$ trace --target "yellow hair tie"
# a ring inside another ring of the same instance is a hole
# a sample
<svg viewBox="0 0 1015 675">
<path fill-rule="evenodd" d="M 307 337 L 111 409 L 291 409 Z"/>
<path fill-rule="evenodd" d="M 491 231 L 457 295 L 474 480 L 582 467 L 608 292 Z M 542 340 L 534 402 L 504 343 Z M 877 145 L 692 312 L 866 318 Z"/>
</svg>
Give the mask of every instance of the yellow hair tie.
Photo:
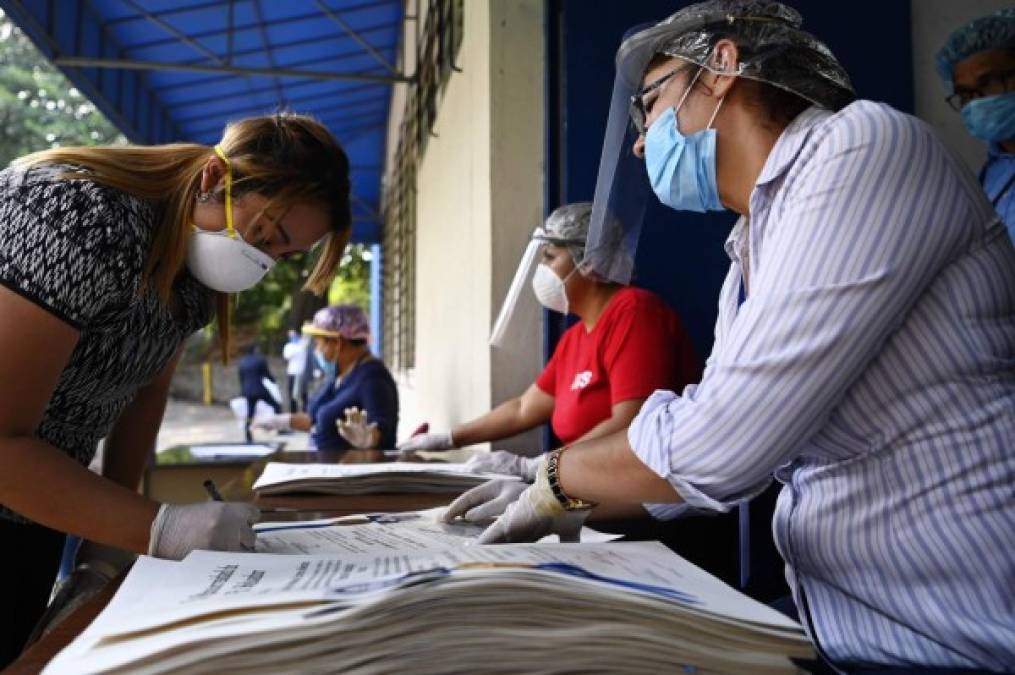
<svg viewBox="0 0 1015 675">
<path fill-rule="evenodd" d="M 231 163 L 220 146 L 215 144 L 214 149 L 215 153 L 222 159 L 225 164 L 226 169 L 225 178 L 225 203 L 226 227 L 228 235 L 232 238 L 236 238 L 237 234 L 233 226 L 233 214 L 231 197 L 232 179 L 232 172 Z"/>
</svg>

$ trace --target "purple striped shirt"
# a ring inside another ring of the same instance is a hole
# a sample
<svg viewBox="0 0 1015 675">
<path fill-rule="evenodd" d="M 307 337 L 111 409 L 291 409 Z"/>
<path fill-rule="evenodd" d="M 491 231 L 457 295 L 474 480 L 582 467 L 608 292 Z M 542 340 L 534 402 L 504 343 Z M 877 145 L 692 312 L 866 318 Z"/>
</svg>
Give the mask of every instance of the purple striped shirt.
<svg viewBox="0 0 1015 675">
<path fill-rule="evenodd" d="M 774 520 L 774 532 L 798 606 L 809 609 L 804 619 L 811 637 L 833 662 L 1009 669 L 1015 662 L 1015 250 L 975 179 L 922 122 L 882 104 L 859 100 L 836 114 L 813 107 L 803 113 L 779 136 L 750 197 L 750 218 L 738 221 L 726 245 L 732 264 L 721 293 L 714 347 L 701 382 L 679 395 L 661 390 L 648 399 L 629 430 L 630 445 L 649 468 L 669 481 L 690 507 L 723 511 L 761 491 L 773 475 L 784 484 Z M 738 289 L 744 279 L 747 301 L 738 309 Z"/>
</svg>

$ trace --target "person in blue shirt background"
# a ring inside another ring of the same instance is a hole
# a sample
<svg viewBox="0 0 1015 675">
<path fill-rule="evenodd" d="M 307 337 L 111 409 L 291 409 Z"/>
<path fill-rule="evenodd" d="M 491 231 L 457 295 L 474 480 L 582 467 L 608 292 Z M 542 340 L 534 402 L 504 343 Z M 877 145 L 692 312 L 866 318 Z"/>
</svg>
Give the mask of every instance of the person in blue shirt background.
<svg viewBox="0 0 1015 675">
<path fill-rule="evenodd" d="M 1015 6 L 971 21 L 953 32 L 936 56 L 938 74 L 952 91 L 946 100 L 956 111 L 961 112 L 965 125 L 972 135 L 989 143 L 987 162 L 979 173 L 980 181 L 994 208 L 1006 225 L 1011 240 L 1015 243 L 1015 109 Z"/>
<path fill-rule="evenodd" d="M 256 428 L 280 431 L 295 429 L 309 432 L 317 450 L 344 451 L 349 449 L 394 448 L 398 417 L 398 395 L 394 380 L 385 365 L 371 353 L 369 346 L 369 322 L 363 310 L 356 305 L 335 305 L 318 310 L 311 323 L 304 325 L 303 333 L 314 338 L 314 356 L 318 366 L 326 375 L 323 383 L 310 399 L 306 413 L 278 414 L 254 423 Z"/>
<path fill-rule="evenodd" d="M 258 401 L 265 401 L 277 414 L 281 409 L 278 401 L 269 392 L 263 380 L 276 381 L 271 373 L 266 359 L 260 352 L 256 344 L 251 344 L 244 349 L 244 354 L 237 363 L 237 367 L 240 383 L 241 395 L 246 399 L 247 407 L 247 413 L 246 422 L 244 427 L 246 442 L 252 442 L 250 429 Z"/>
</svg>

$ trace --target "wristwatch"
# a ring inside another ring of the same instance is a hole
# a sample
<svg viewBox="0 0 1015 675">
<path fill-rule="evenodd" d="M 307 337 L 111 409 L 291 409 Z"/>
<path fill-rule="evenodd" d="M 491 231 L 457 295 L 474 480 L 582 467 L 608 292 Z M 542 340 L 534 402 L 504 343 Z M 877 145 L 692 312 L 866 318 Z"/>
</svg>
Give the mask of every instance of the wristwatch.
<svg viewBox="0 0 1015 675">
<path fill-rule="evenodd" d="M 551 452 L 547 460 L 547 479 L 550 487 L 553 494 L 564 510 L 569 511 L 586 509 L 590 509 L 596 505 L 595 503 L 569 497 L 563 490 L 560 484 L 559 475 L 559 460 L 563 453 L 570 446 L 565 446 Z"/>
</svg>

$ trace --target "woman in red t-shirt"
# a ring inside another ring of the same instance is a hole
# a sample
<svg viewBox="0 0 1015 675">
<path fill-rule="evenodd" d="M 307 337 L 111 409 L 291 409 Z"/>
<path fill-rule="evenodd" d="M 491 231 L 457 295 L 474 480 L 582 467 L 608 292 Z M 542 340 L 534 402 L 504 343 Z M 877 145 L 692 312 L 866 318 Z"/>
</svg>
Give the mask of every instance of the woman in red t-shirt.
<svg viewBox="0 0 1015 675">
<path fill-rule="evenodd" d="M 627 427 L 639 410 L 643 401 L 657 389 L 678 390 L 699 377 L 699 368 L 690 340 L 677 316 L 660 297 L 644 289 L 599 281 L 577 272 L 583 259 L 592 205 L 587 202 L 562 206 L 549 215 L 539 239 L 545 242 L 532 284 L 538 299 L 546 308 L 575 315 L 581 320 L 564 333 L 544 370 L 522 395 L 507 401 L 485 414 L 442 433 L 427 433 L 412 437 L 398 446 L 405 454 L 420 450 L 437 451 L 503 439 L 550 422 L 555 434 L 565 444 L 599 437 Z M 502 451 L 476 455 L 471 462 L 475 469 L 526 476 L 534 473 L 537 460 Z"/>
</svg>

